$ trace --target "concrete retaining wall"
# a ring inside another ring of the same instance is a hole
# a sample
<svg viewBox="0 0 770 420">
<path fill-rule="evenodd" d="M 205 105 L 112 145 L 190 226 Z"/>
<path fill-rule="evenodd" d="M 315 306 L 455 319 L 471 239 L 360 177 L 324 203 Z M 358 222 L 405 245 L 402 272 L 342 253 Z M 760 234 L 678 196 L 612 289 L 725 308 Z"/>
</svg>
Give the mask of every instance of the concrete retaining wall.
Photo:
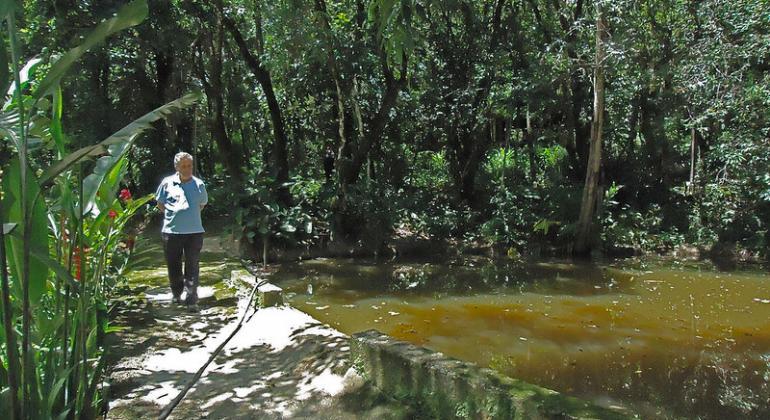
<svg viewBox="0 0 770 420">
<path fill-rule="evenodd" d="M 356 370 L 386 394 L 416 406 L 426 418 L 455 419 L 616 419 L 634 418 L 629 414 L 606 409 L 572 397 L 499 374 L 495 371 L 446 357 L 442 354 L 404 342 L 397 341 L 375 330 L 354 334 L 351 340 L 351 353 Z"/>
</svg>

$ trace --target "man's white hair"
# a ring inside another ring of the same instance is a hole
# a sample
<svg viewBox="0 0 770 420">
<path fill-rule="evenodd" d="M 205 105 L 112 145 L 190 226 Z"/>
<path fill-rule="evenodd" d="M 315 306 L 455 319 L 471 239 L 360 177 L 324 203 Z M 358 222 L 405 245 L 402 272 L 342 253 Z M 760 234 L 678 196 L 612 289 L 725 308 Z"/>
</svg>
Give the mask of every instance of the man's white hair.
<svg viewBox="0 0 770 420">
<path fill-rule="evenodd" d="M 174 160 L 174 167 L 176 168 L 182 160 L 188 160 L 193 161 L 193 159 L 192 155 L 186 152 L 180 152 L 175 155 Z"/>
</svg>

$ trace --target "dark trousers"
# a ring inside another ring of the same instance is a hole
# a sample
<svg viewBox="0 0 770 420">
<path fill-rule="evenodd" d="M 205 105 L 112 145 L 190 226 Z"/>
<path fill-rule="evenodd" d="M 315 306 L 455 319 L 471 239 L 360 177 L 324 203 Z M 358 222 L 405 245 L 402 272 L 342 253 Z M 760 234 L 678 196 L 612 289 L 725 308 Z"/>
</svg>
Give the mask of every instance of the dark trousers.
<svg viewBox="0 0 770 420">
<path fill-rule="evenodd" d="M 166 260 L 171 291 L 176 296 L 180 296 L 185 287 L 187 292 L 186 303 L 191 304 L 197 303 L 198 298 L 197 291 L 199 280 L 199 262 L 203 241 L 203 233 L 189 234 L 178 234 L 162 233 L 164 252 Z M 182 265 L 184 260 L 184 272 Z"/>
</svg>

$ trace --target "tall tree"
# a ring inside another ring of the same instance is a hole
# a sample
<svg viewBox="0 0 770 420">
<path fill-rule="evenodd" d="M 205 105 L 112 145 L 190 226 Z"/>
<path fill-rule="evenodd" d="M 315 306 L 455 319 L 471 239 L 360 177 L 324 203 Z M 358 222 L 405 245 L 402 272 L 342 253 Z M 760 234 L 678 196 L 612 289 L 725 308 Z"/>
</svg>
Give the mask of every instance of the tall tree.
<svg viewBox="0 0 770 420">
<path fill-rule="evenodd" d="M 203 15 L 198 16 L 202 23 L 201 27 L 200 36 L 196 42 L 196 48 L 197 52 L 195 66 L 196 73 L 204 88 L 210 112 L 211 133 L 219 149 L 219 155 L 232 179 L 236 182 L 240 182 L 242 178 L 242 155 L 237 152 L 226 126 L 225 104 L 225 91 L 223 83 L 224 45 L 225 41 L 224 32 L 224 6 L 222 0 L 216 0 L 214 4 L 213 16 Z M 207 29 L 208 23 L 212 25 L 211 31 Z"/>
<path fill-rule="evenodd" d="M 358 181 L 361 171 L 371 152 L 382 142 L 386 126 L 391 119 L 391 111 L 396 105 L 399 94 L 406 86 L 409 73 L 409 62 L 414 41 L 411 37 L 411 7 L 408 2 L 400 4 L 384 1 L 375 1 L 370 6 L 370 41 L 363 43 L 370 48 L 378 61 L 382 79 L 379 86 L 381 93 L 375 111 L 369 114 L 362 114 L 362 107 L 358 100 L 358 80 L 368 78 L 364 75 L 354 74 L 347 79 L 353 82 L 346 84 L 342 78 L 340 66 L 336 58 L 338 43 L 331 24 L 331 18 L 325 0 L 315 0 L 315 10 L 320 29 L 325 39 L 328 69 L 334 82 L 336 96 L 339 140 L 339 146 L 336 161 L 339 198 L 335 210 L 337 217 L 336 228 L 342 231 L 349 231 L 352 226 L 345 226 L 349 188 Z M 354 118 L 359 129 L 353 134 L 349 128 L 349 115 Z M 399 33 L 402 38 L 394 42 L 388 36 L 394 37 L 393 32 Z M 358 11 L 362 10 L 363 4 L 358 2 Z M 364 22 L 360 20 L 358 26 L 362 26 Z"/>
<path fill-rule="evenodd" d="M 434 2 L 428 10 L 429 31 L 428 37 L 435 52 L 435 58 L 430 67 L 431 75 L 435 77 L 435 85 L 428 87 L 437 91 L 435 107 L 446 117 L 440 123 L 444 132 L 451 176 L 455 184 L 455 190 L 459 199 L 473 206 L 478 206 L 476 186 L 477 175 L 491 143 L 490 126 L 494 119 L 489 106 L 489 98 L 497 80 L 499 61 L 494 58 L 499 55 L 506 40 L 506 25 L 510 25 L 514 16 L 505 13 L 508 2 L 496 0 L 479 3 L 467 2 L 450 3 Z"/>
<path fill-rule="evenodd" d="M 590 143 L 589 156 L 581 205 L 573 251 L 574 255 L 586 255 L 591 251 L 592 241 L 592 235 L 595 225 L 596 213 L 602 198 L 599 186 L 599 181 L 602 159 L 602 136 L 604 119 L 605 95 L 604 63 L 606 58 L 607 25 L 602 6 L 602 0 L 596 0 L 596 46 L 594 68 L 594 104 Z"/>
<path fill-rule="evenodd" d="M 272 173 L 278 186 L 277 191 L 278 198 L 283 204 L 288 205 L 291 199 L 288 189 L 285 185 L 289 178 L 289 169 L 287 149 L 287 138 L 285 124 L 281 107 L 276 96 L 271 74 L 260 58 L 264 55 L 264 42 L 262 18 L 259 2 L 256 3 L 254 20 L 256 35 L 256 55 L 252 52 L 237 25 L 231 18 L 224 16 L 224 23 L 236 43 L 243 58 L 249 68 L 256 78 L 266 98 L 272 124 L 274 138 L 271 157 L 272 165 Z"/>
</svg>

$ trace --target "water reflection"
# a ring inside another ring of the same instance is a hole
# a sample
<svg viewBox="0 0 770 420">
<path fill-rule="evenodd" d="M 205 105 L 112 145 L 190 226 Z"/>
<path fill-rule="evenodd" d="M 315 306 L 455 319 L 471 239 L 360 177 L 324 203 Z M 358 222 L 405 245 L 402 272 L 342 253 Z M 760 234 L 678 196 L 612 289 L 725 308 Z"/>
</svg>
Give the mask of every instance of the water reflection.
<svg viewBox="0 0 770 420">
<path fill-rule="evenodd" d="M 579 265 L 563 262 L 508 264 L 478 260 L 450 261 L 443 264 L 377 264 L 369 261 L 317 260 L 283 267 L 274 278 L 289 294 L 292 304 L 348 333 L 375 328 L 392 335 L 457 357 L 501 370 L 513 376 L 605 404 L 629 405 L 646 417 L 770 418 L 770 302 L 768 275 L 752 272 L 720 273 L 703 266 L 677 267 L 656 265 L 638 261 L 613 265 Z"/>
<path fill-rule="evenodd" d="M 520 292 L 545 292 L 553 294 L 590 295 L 618 292 L 629 276 L 626 272 L 611 268 L 589 265 L 578 265 L 563 263 L 551 263 L 521 264 L 463 261 L 446 264 L 424 263 L 392 264 L 366 261 L 318 259 L 301 263 L 284 265 L 275 275 L 287 290 L 299 292 L 310 287 L 315 290 L 330 289 L 336 291 L 349 291 L 358 293 L 362 296 L 387 292 L 395 295 L 412 296 L 441 294 L 464 295 L 471 293 L 509 293 L 513 290 Z"/>
</svg>

